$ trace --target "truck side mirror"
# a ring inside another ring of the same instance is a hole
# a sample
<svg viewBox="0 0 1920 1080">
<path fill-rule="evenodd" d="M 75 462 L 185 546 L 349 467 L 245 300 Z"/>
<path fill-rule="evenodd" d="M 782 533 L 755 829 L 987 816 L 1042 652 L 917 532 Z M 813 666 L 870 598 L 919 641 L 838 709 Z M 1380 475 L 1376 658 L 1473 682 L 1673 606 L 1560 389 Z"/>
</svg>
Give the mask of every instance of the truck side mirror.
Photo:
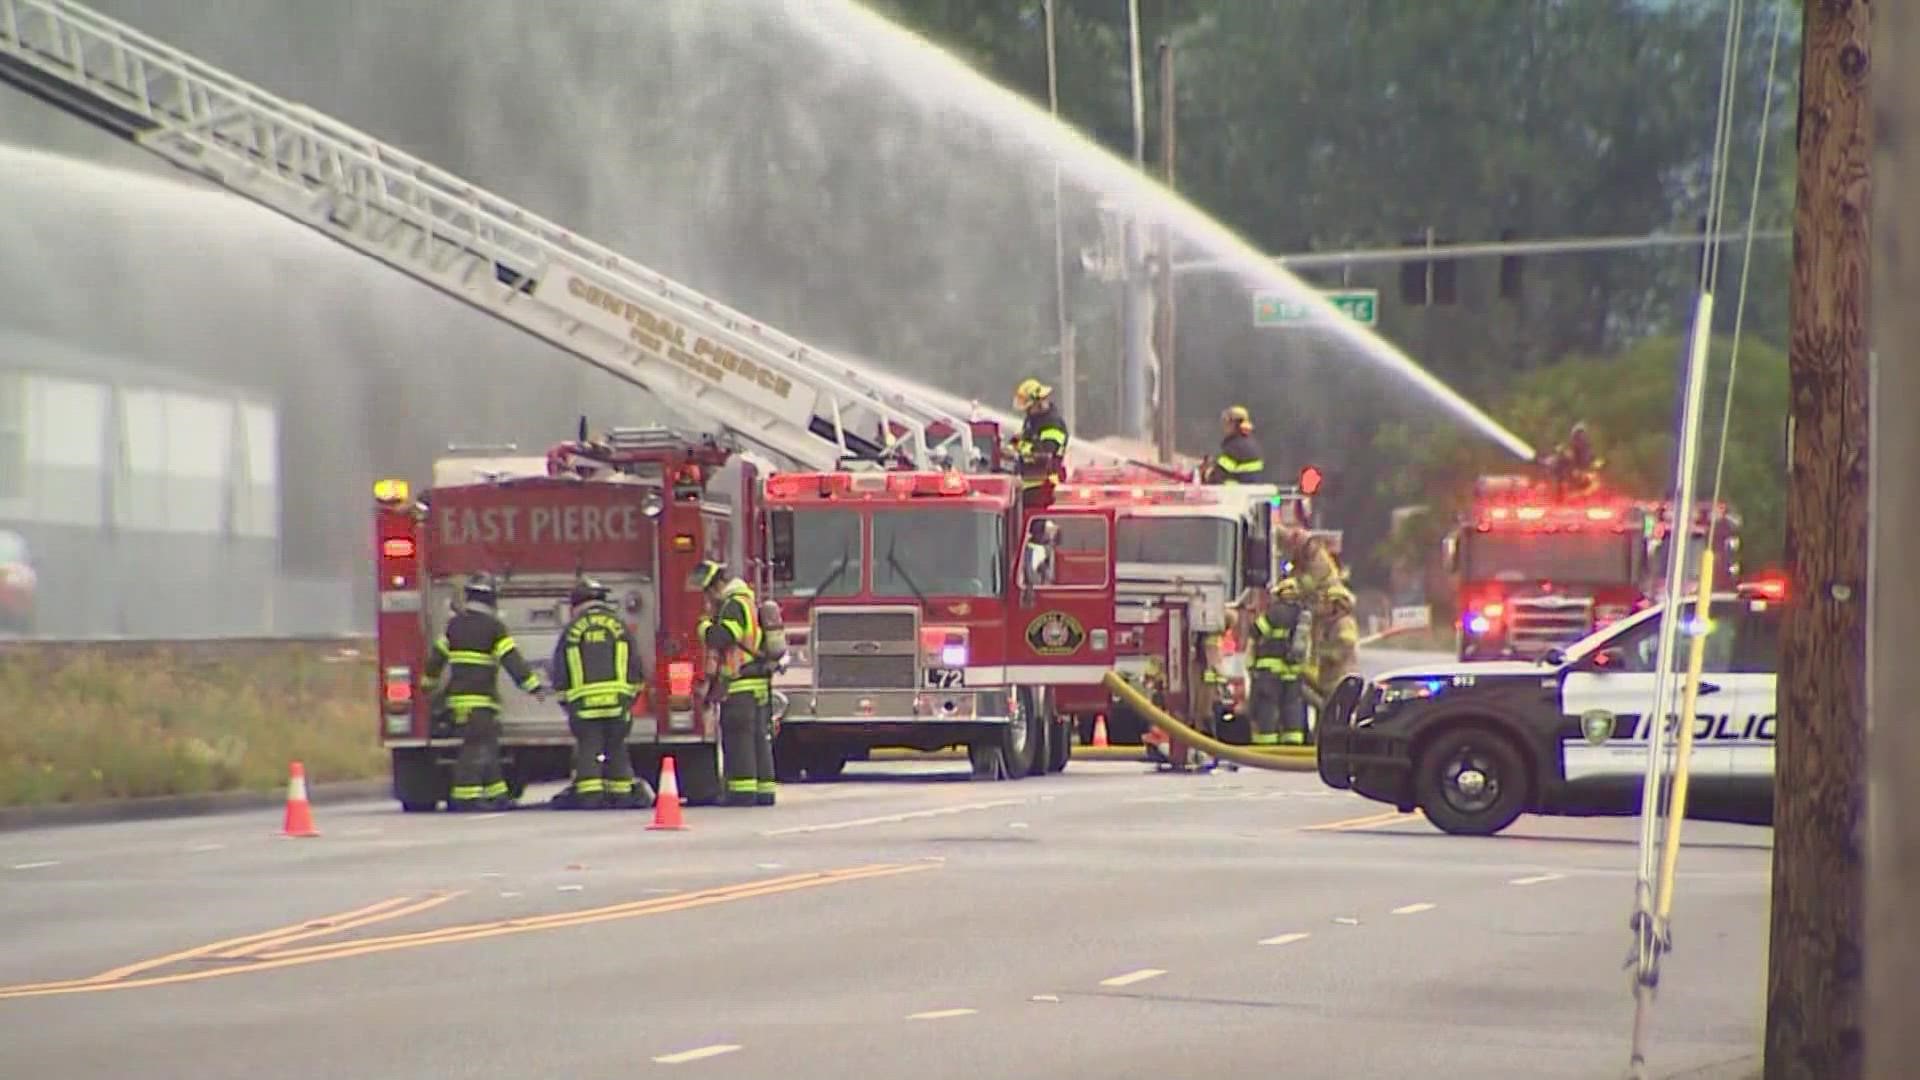
<svg viewBox="0 0 1920 1080">
<path fill-rule="evenodd" d="M 1046 542 L 1029 540 L 1023 545 L 1021 563 L 1019 570 L 1019 583 L 1022 605 L 1032 605 L 1035 601 L 1035 591 L 1037 587 L 1051 584 L 1052 572 L 1052 549 Z"/>
<path fill-rule="evenodd" d="M 794 532 L 793 511 L 786 509 L 771 509 L 767 515 L 770 578 L 775 582 L 786 583 L 794 580 Z"/>
</svg>

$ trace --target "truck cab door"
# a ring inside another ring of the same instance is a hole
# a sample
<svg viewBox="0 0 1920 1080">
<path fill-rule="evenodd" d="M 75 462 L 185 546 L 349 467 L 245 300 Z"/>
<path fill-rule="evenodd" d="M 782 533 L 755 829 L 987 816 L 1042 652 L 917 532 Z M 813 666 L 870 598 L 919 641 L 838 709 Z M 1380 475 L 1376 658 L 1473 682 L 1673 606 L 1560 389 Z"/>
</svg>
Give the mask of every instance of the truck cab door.
<svg viewBox="0 0 1920 1080">
<path fill-rule="evenodd" d="M 1045 676 L 1039 680 L 1055 685 L 1096 684 L 1112 666 L 1115 580 L 1114 515 L 1110 509 L 1060 510 L 1050 508 L 1032 511 L 1023 522 L 1023 540 L 1016 548 L 1014 615 L 1008 628 L 1009 682 L 1035 681 L 1028 674 Z"/>
</svg>

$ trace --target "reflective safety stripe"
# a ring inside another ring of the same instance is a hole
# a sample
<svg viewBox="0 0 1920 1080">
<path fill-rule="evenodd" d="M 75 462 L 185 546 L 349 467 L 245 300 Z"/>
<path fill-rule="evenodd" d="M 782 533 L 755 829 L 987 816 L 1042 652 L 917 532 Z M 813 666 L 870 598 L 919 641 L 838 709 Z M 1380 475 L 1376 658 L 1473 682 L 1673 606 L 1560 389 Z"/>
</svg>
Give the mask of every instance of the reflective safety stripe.
<svg viewBox="0 0 1920 1080">
<path fill-rule="evenodd" d="M 448 707 L 456 713 L 463 713 L 479 708 L 491 708 L 497 706 L 497 700 L 494 696 L 485 694 L 451 694 L 446 698 Z"/>
<path fill-rule="evenodd" d="M 1304 733 L 1297 731 L 1289 731 L 1280 735 L 1278 740 L 1281 744 L 1290 745 L 1304 745 L 1305 741 L 1305 737 Z"/>
<path fill-rule="evenodd" d="M 454 801 L 471 801 L 483 798 L 485 789 L 479 784 L 472 785 L 454 785 L 450 791 L 450 799 Z"/>
<path fill-rule="evenodd" d="M 1252 745 L 1273 745 L 1279 743 L 1279 735 L 1271 733 L 1257 733 L 1252 733 L 1251 740 Z"/>
<path fill-rule="evenodd" d="M 628 714 L 625 705 L 616 704 L 609 707 L 584 707 L 576 706 L 573 711 L 573 715 L 578 719 L 585 721 L 617 720 Z"/>
<path fill-rule="evenodd" d="M 757 789 L 757 794 L 772 794 L 776 793 L 777 783 L 772 780 L 764 780 L 758 782 Z"/>
<path fill-rule="evenodd" d="M 584 777 L 576 780 L 574 786 L 576 793 L 584 795 L 602 793 L 605 789 L 605 783 L 601 778 L 593 777 Z"/>
<path fill-rule="evenodd" d="M 635 782 L 630 779 L 615 779 L 605 781 L 605 787 L 608 792 L 614 794 L 631 794 L 635 788 Z"/>
<path fill-rule="evenodd" d="M 503 781 L 496 781 L 487 785 L 484 789 L 484 796 L 490 798 L 500 798 L 509 795 L 509 786 Z"/>
<path fill-rule="evenodd" d="M 464 664 L 480 666 L 490 668 L 497 666 L 496 655 L 485 652 L 462 650 L 444 650 L 450 662 L 454 664 Z"/>
<path fill-rule="evenodd" d="M 755 793 L 757 789 L 757 781 L 753 778 L 738 779 L 730 777 L 727 781 L 727 788 L 729 792 L 738 793 Z"/>
<path fill-rule="evenodd" d="M 1216 464 L 1224 471 L 1231 474 L 1244 474 L 1257 472 L 1264 469 L 1264 460 L 1259 458 L 1251 459 L 1242 461 L 1227 454 L 1223 453 L 1216 457 Z"/>
<path fill-rule="evenodd" d="M 503 633 L 501 637 L 496 641 L 492 649 L 492 658 L 496 660 L 517 649 L 517 644 L 511 636 Z"/>
<path fill-rule="evenodd" d="M 770 680 L 763 678 L 749 678 L 735 678 L 728 683 L 726 690 L 728 695 L 750 695 L 758 702 L 764 703 L 768 698 L 770 691 Z"/>
</svg>

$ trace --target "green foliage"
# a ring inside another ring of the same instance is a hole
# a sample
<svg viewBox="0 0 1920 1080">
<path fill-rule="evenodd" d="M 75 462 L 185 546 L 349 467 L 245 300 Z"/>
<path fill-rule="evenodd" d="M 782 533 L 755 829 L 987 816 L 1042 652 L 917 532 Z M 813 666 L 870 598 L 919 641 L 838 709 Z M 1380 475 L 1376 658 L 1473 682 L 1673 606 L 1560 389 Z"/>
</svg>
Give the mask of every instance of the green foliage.
<svg viewBox="0 0 1920 1080">
<path fill-rule="evenodd" d="M 1494 416 L 1542 449 L 1562 440 L 1573 423 L 1585 419 L 1604 463 L 1606 483 L 1632 494 L 1655 496 L 1672 490 L 1684 339 L 1663 335 L 1611 357 L 1573 357 L 1522 375 L 1493 408 Z M 1742 517 L 1745 560 L 1751 567 L 1779 557 L 1783 539 L 1785 473 L 1783 420 L 1789 395 L 1786 354 L 1763 342 L 1748 340 L 1740 345 L 1721 494 Z M 1446 519 L 1466 502 L 1477 475 L 1514 471 L 1511 459 L 1446 429 L 1399 424 L 1385 426 L 1375 438 L 1380 456 L 1405 463 L 1402 469 L 1384 474 L 1379 494 L 1390 503 L 1426 503 L 1434 512 L 1408 520 L 1380 553 L 1386 560 L 1418 558 L 1439 540 Z M 1727 339 L 1712 343 L 1697 489 L 1703 500 L 1712 491 L 1733 346 Z"/>
<path fill-rule="evenodd" d="M 289 762 L 300 759 L 315 782 L 372 778 L 387 766 L 374 729 L 373 664 L 364 654 L 339 656 L 291 643 L 260 650 L 243 645 L 163 648 L 144 653 L 94 646 L 16 646 L 0 658 L 0 700 L 7 703 L 6 723 L 0 725 L 0 806 L 243 790 L 270 790 L 286 782 Z"/>
</svg>

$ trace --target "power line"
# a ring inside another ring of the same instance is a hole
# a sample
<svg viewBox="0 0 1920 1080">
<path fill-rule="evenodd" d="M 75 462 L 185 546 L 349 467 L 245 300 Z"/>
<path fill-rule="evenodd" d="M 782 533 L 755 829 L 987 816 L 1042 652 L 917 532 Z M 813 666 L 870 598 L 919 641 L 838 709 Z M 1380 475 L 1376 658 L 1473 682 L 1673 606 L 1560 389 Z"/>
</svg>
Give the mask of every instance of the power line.
<svg viewBox="0 0 1920 1080">
<path fill-rule="evenodd" d="M 1749 235 L 1756 240 L 1782 240 L 1790 238 L 1791 230 L 1780 229 L 1750 232 L 1710 234 L 1706 233 L 1581 237 L 1552 240 L 1530 240 L 1366 249 L 1332 252 L 1313 252 L 1275 256 L 1272 261 L 1286 269 L 1321 269 L 1354 265 L 1453 260 L 1513 256 L 1572 254 L 1732 243 L 1746 240 Z M 1237 264 L 1224 260 L 1198 260 L 1175 263 L 1176 272 L 1185 272 L 1235 269 Z"/>
</svg>

